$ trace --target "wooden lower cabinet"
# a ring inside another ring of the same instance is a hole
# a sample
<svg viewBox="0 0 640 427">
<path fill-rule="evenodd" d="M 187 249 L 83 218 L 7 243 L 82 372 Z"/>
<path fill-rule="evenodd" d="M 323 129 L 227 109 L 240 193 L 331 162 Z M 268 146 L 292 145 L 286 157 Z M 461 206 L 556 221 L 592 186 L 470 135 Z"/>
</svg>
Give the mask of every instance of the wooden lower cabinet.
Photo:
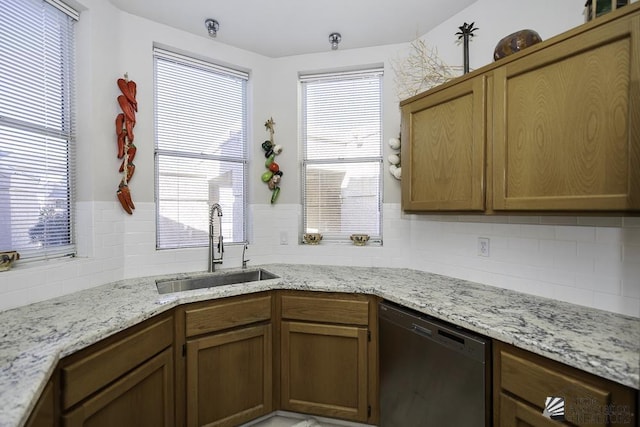
<svg viewBox="0 0 640 427">
<path fill-rule="evenodd" d="M 186 376 L 187 426 L 235 426 L 272 412 L 272 333 L 270 324 L 259 325 L 189 340 L 186 345 Z"/>
<path fill-rule="evenodd" d="M 274 298 L 272 291 L 252 294 L 190 304 L 179 308 L 176 315 L 178 336 L 184 346 L 183 356 L 179 359 L 177 371 L 182 373 L 176 397 L 178 408 L 177 425 L 190 427 L 201 426 L 237 426 L 274 411 L 273 392 L 273 336 L 272 315 Z"/>
<path fill-rule="evenodd" d="M 173 348 L 174 336 L 174 320 L 171 312 L 148 320 L 99 342 L 62 360 L 60 367 L 62 426 L 70 427 L 87 426 L 85 427 L 173 426 L 175 421 L 174 364 Z"/>
<path fill-rule="evenodd" d="M 528 427 L 557 427 L 559 422 L 544 416 L 540 410 L 527 404 L 515 399 L 504 393 L 500 393 L 499 397 L 500 401 L 499 426 Z"/>
<path fill-rule="evenodd" d="M 366 422 L 368 404 L 367 389 L 368 385 L 367 368 L 368 353 L 367 328 L 361 327 L 283 321 L 281 325 L 281 405 L 283 409 L 293 411 Z"/>
<path fill-rule="evenodd" d="M 157 427 L 162 426 L 171 427 L 174 423 L 173 362 L 172 349 L 168 348 L 112 384 L 83 402 L 77 407 L 64 415 L 63 422 L 65 427 L 110 427 L 116 426 Z"/>
<path fill-rule="evenodd" d="M 379 414 L 377 340 L 377 299 L 365 295 L 282 291 L 279 296 L 280 333 L 279 359 L 280 379 L 280 407 L 286 410 L 373 424 L 377 423 Z"/>
<path fill-rule="evenodd" d="M 638 426 L 637 411 L 638 391 L 587 373 L 518 348 L 494 340 L 493 350 L 494 384 L 494 427 L 549 427 L 561 425 L 574 426 Z M 550 405 L 546 408 L 548 399 L 555 399 L 556 405 Z M 557 415 L 558 419 L 552 419 L 551 415 Z M 563 408 L 555 413 L 554 408 Z"/>
<path fill-rule="evenodd" d="M 63 359 L 43 392 L 26 424 L 31 427 L 79 427 L 237 426 L 279 409 L 360 422 L 375 425 L 379 422 L 379 406 L 377 297 L 363 295 L 297 291 L 276 291 L 190 304 L 148 320 Z M 601 426 L 606 427 L 638 426 L 639 391 L 495 340 L 493 344 L 493 427 Z M 553 419 L 547 405 L 548 398 L 561 398 L 564 404 L 564 419 Z"/>
<path fill-rule="evenodd" d="M 56 383 L 53 379 L 48 382 L 25 425 L 27 427 L 54 427 L 58 425 L 57 418 L 58 418 L 58 414 L 55 396 L 55 391 Z"/>
</svg>

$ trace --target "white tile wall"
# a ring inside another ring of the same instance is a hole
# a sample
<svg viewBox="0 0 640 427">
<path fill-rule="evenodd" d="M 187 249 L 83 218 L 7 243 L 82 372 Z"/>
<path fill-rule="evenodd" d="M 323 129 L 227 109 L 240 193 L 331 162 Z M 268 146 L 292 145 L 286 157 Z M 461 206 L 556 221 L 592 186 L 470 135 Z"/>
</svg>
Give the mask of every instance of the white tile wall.
<svg viewBox="0 0 640 427">
<path fill-rule="evenodd" d="M 518 216 L 478 216 L 414 215 L 401 213 L 399 204 L 384 204 L 384 245 L 380 248 L 337 247 L 328 245 L 291 247 L 279 245 L 279 230 L 286 230 L 289 236 L 296 235 L 300 222 L 300 207 L 296 205 L 253 205 L 254 245 L 260 262 L 282 262 L 351 265 L 408 267 L 447 275 L 496 286 L 640 317 L 640 220 L 636 218 L 610 217 Z M 490 241 L 490 258 L 477 256 L 477 237 L 488 237 Z"/>
<path fill-rule="evenodd" d="M 96 286 L 120 279 L 124 271 L 122 249 L 124 242 L 122 219 L 117 213 L 117 203 L 101 202 L 77 202 L 76 234 L 78 245 L 78 257 L 71 259 L 57 259 L 33 263 L 18 263 L 11 270 L 0 274 L 0 310 L 28 304 Z"/>
<path fill-rule="evenodd" d="M 280 262 L 295 263 L 401 267 L 418 269 L 634 316 L 640 317 L 640 219 L 623 217 L 495 216 L 418 215 L 402 213 L 399 204 L 384 204 L 384 246 L 327 245 L 311 246 L 299 244 L 301 221 L 301 206 L 294 204 L 258 204 L 250 206 L 249 265 Z M 38 265 L 20 264 L 10 271 L 0 274 L 0 310 L 57 296 L 120 279 L 178 272 L 201 271 L 206 270 L 207 248 L 156 251 L 155 246 L 155 207 L 153 203 L 137 203 L 135 214 L 124 215 L 116 202 L 85 202 L 78 205 L 78 236 L 79 258 L 45 262 Z M 227 245 L 223 268 L 240 267 L 242 245 Z M 490 238 L 490 257 L 477 256 L 478 237 Z M 288 244 L 280 244 L 281 233 L 286 233 Z"/>
</svg>

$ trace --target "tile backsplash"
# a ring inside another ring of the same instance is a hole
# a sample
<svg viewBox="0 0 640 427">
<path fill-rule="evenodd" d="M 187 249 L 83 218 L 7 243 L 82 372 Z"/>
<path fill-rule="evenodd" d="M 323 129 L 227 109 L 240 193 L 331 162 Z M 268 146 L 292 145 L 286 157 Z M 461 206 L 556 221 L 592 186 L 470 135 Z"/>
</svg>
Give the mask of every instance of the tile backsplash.
<svg viewBox="0 0 640 427">
<path fill-rule="evenodd" d="M 301 212 L 298 205 L 279 206 L 253 205 L 254 240 L 252 246 L 255 261 L 371 266 L 407 267 L 446 275 L 541 296 L 640 317 L 640 218 L 634 217 L 508 216 L 469 216 L 406 214 L 402 212 L 399 204 L 385 204 L 383 213 L 384 227 L 382 247 L 364 247 L 320 245 L 316 246 L 292 246 L 298 236 Z M 478 256 L 478 241 L 480 237 L 489 238 L 489 257 Z M 289 235 L 289 245 L 279 245 L 279 234 L 283 231 Z"/>
<path fill-rule="evenodd" d="M 250 206 L 250 244 L 247 253 L 251 265 L 270 263 L 296 263 L 413 268 L 633 316 L 640 317 L 640 217 L 472 216 L 404 214 L 398 204 L 385 204 L 383 214 L 383 246 L 323 245 L 316 246 L 300 245 L 301 206 L 293 204 L 257 204 Z M 181 272 L 206 270 L 207 248 L 156 251 L 155 246 L 155 208 L 153 203 L 137 203 L 135 215 L 123 217 L 116 202 L 87 202 L 78 204 L 78 258 L 20 265 L 10 271 L 0 274 L 0 310 L 30 303 L 125 278 Z M 223 268 L 240 267 L 242 245 L 227 245 Z M 489 238 L 489 257 L 477 254 L 479 237 Z"/>
</svg>

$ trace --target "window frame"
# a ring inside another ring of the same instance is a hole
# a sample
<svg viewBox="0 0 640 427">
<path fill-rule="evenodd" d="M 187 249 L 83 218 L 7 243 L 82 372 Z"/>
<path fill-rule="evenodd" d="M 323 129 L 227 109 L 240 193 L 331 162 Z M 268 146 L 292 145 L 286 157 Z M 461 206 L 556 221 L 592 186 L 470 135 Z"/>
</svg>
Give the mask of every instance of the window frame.
<svg viewBox="0 0 640 427">
<path fill-rule="evenodd" d="M 162 228 L 160 222 L 161 201 L 160 196 L 160 161 L 167 158 L 196 160 L 240 167 L 242 171 L 242 218 L 240 224 L 223 205 L 223 221 L 231 216 L 230 226 L 234 231 L 237 227 L 241 227 L 242 238 L 238 240 L 232 240 L 228 239 L 227 233 L 222 233 L 225 238 L 225 243 L 230 245 L 241 244 L 248 240 L 248 183 L 249 175 L 248 144 L 248 111 L 249 101 L 248 96 L 250 75 L 248 71 L 221 65 L 198 55 L 174 51 L 163 46 L 154 46 L 153 52 L 154 74 L 154 186 L 156 233 L 156 250 L 173 250 L 178 249 L 201 248 L 207 246 L 208 242 L 194 240 L 191 244 L 184 241 L 177 245 L 162 245 L 160 235 Z M 158 116 L 158 85 L 157 60 L 169 61 L 180 66 L 192 67 L 201 71 L 208 72 L 226 77 L 243 80 L 242 93 L 243 102 L 241 107 L 243 121 L 241 135 L 242 133 L 241 156 L 215 155 L 200 153 L 193 150 L 178 150 L 159 147 Z M 207 202 L 209 210 L 212 204 Z M 221 233 L 217 228 L 215 233 Z"/>
<path fill-rule="evenodd" d="M 384 69 L 381 65 L 346 71 L 331 71 L 323 73 L 299 73 L 300 100 L 301 106 L 300 111 L 301 171 L 301 195 L 302 201 L 301 230 L 299 238 L 299 243 L 304 243 L 303 235 L 307 232 L 307 165 L 323 165 L 359 163 L 364 164 L 376 164 L 378 172 L 377 217 L 378 235 L 371 235 L 368 244 L 381 246 L 383 242 L 383 195 L 384 191 L 383 130 L 383 93 Z M 379 156 L 367 156 L 342 158 L 338 157 L 318 159 L 309 159 L 307 155 L 307 96 L 305 84 L 311 82 L 334 80 L 340 80 L 344 81 L 365 78 L 377 78 L 379 83 L 379 146 Z M 348 233 L 323 233 L 321 229 L 317 231 L 323 235 L 323 242 L 334 244 L 353 244 Z M 354 235 L 361 232 L 353 230 Z"/>
<path fill-rule="evenodd" d="M 10 224 L 16 219 L 19 225 L 9 230 L 10 248 L 0 248 L 4 250 L 10 249 L 19 252 L 22 263 L 75 256 L 77 252 L 75 216 L 76 169 L 75 165 L 76 151 L 75 123 L 76 119 L 76 23 L 80 18 L 80 13 L 59 0 L 43 0 L 17 5 L 20 11 L 33 7 L 42 12 L 34 16 L 24 12 L 20 15 L 22 20 L 33 16 L 30 27 L 21 22 L 24 31 L 34 27 L 43 41 L 41 45 L 30 44 L 31 48 L 38 48 L 47 53 L 45 66 L 34 61 L 24 61 L 20 64 L 30 64 L 35 71 L 30 78 L 39 78 L 41 73 L 45 79 L 39 83 L 47 90 L 41 92 L 43 98 L 31 97 L 15 104 L 13 109 L 8 109 L 7 116 L 0 116 L 0 127 L 8 139 L 26 140 L 37 139 L 43 146 L 38 152 L 39 156 L 30 160 L 20 154 L 12 167 L 15 172 L 7 174 L 8 200 L 16 198 L 20 215 L 13 215 L 10 201 L 7 212 Z M 29 109 L 28 103 L 39 103 L 47 106 L 49 113 L 35 121 L 38 112 Z M 20 176 L 26 173 L 41 177 L 42 182 L 31 179 L 31 183 L 20 186 Z M 39 219 L 34 225 L 26 229 L 19 224 L 28 222 L 36 207 L 39 211 Z M 26 232 L 31 242 L 40 241 L 39 247 L 17 243 Z M 19 50 L 22 46 L 7 44 L 7 51 Z M 19 196 L 10 196 L 14 188 L 23 188 Z M 31 88 L 34 94 L 39 88 L 22 84 L 22 88 Z M 46 14 L 56 14 L 53 20 L 42 18 Z M 7 97 L 10 102 L 20 92 L 15 92 Z M 10 183 L 14 174 L 16 178 L 15 186 Z M 46 38 L 55 29 L 54 38 Z M 49 181 L 56 181 L 54 187 Z M 51 110 L 55 105 L 60 108 Z M 4 82 L 9 85 L 11 80 Z"/>
</svg>

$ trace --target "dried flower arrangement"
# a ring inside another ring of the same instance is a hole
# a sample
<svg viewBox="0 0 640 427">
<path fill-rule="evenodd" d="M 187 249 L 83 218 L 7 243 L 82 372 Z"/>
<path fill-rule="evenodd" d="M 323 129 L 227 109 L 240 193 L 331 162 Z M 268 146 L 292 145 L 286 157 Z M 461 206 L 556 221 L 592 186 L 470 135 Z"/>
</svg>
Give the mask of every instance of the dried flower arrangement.
<svg viewBox="0 0 640 427">
<path fill-rule="evenodd" d="M 462 67 L 456 66 L 449 66 L 438 56 L 437 49 L 427 45 L 424 40 L 419 38 L 411 42 L 409 55 L 405 58 L 397 60 L 391 62 L 391 66 L 394 72 L 397 95 L 400 100 L 406 99 L 431 88 L 446 82 L 461 74 Z"/>
</svg>

